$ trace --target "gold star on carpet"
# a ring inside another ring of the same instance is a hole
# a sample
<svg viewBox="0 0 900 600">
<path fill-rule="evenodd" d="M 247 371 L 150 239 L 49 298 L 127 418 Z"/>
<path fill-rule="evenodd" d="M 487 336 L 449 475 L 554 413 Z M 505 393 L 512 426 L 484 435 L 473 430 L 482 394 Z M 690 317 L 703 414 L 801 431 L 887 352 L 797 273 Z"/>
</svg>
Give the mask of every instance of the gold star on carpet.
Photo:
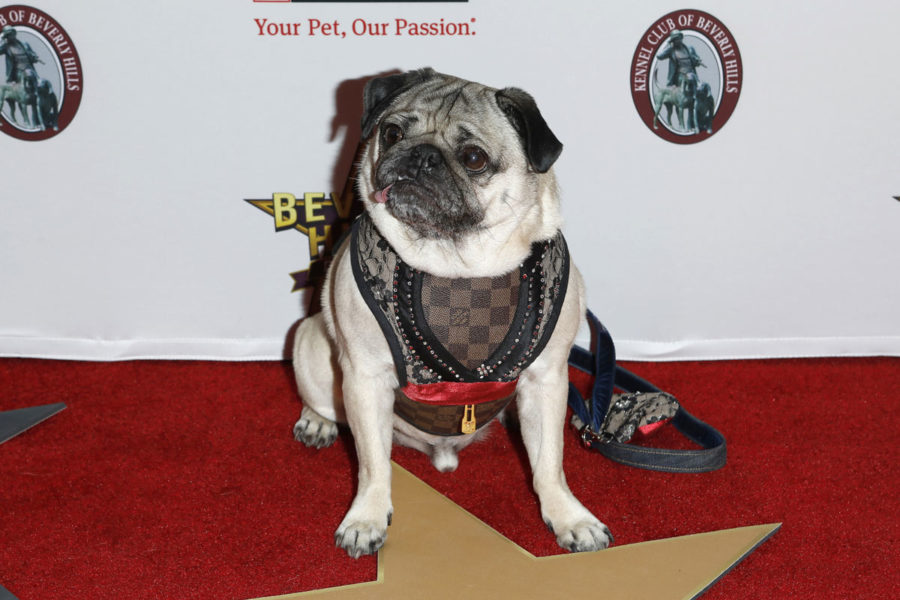
<svg viewBox="0 0 900 600">
<path fill-rule="evenodd" d="M 529 599 L 601 597 L 605 599 L 626 598 L 652 598 L 656 600 L 695 598 L 776 531 L 781 524 L 760 525 L 627 545 L 597 552 L 536 557 L 503 536 L 398 465 L 393 464 L 393 500 L 395 511 L 387 542 L 378 555 L 377 581 L 269 598 L 283 600 L 314 598 L 368 600 L 409 598 L 487 600 L 502 598 Z"/>
</svg>

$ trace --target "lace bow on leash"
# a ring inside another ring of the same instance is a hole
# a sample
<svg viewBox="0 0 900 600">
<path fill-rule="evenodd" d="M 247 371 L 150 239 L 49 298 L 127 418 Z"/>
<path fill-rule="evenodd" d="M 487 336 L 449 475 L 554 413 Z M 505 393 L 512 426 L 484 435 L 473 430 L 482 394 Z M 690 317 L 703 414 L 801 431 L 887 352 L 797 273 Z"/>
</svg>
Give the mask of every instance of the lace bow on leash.
<svg viewBox="0 0 900 600">
<path fill-rule="evenodd" d="M 616 364 L 614 343 L 608 331 L 591 312 L 587 311 L 587 318 L 593 334 L 590 350 L 575 345 L 569 355 L 569 367 L 593 378 L 590 392 L 585 399 L 575 382 L 569 382 L 568 404 L 574 414 L 573 423 L 579 430 L 584 445 L 619 463 L 645 469 L 671 472 L 696 473 L 714 470 L 725 466 L 727 454 L 725 439 L 715 428 L 692 416 L 674 397 Z M 649 447 L 627 443 L 637 433 L 646 434 L 670 422 L 684 437 L 698 445 L 700 449 L 685 450 Z M 614 393 L 615 389 L 625 393 Z"/>
<path fill-rule="evenodd" d="M 613 394 L 610 405 L 599 431 L 593 433 L 597 441 L 604 443 L 613 442 L 626 443 L 638 432 L 643 435 L 649 435 L 670 421 L 678 411 L 679 405 L 675 397 L 667 393 L 661 392 L 644 393 L 636 392 L 634 393 Z M 580 432 L 586 425 L 577 414 L 573 414 L 571 422 Z"/>
</svg>

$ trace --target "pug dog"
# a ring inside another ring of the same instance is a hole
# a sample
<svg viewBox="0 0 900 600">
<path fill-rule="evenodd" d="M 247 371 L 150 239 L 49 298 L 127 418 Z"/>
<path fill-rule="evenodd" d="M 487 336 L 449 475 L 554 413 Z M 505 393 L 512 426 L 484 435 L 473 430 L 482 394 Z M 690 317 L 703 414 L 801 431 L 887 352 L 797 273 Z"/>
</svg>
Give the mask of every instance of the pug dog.
<svg viewBox="0 0 900 600">
<path fill-rule="evenodd" d="M 293 435 L 307 446 L 322 448 L 335 442 L 338 422 L 349 424 L 358 456 L 358 492 L 335 534 L 336 544 L 354 558 L 376 552 L 384 543 L 392 516 L 390 455 L 394 442 L 424 451 L 441 472 L 456 469 L 459 451 L 485 435 L 486 426 L 512 394 L 544 521 L 565 550 L 592 551 L 607 547 L 613 541 L 609 530 L 578 501 L 568 488 L 562 466 L 568 383 L 567 359 L 585 309 L 582 277 L 569 260 L 562 236 L 557 184 L 551 167 L 563 149 L 528 93 L 516 88 L 498 89 L 425 69 L 372 79 L 364 89 L 362 128 L 364 147 L 358 167 L 357 188 L 365 209 L 348 241 L 337 248 L 322 290 L 322 312 L 302 320 L 294 339 L 293 364 L 303 407 Z M 501 301 L 487 312 L 513 321 L 499 344 L 464 365 L 440 342 L 461 323 L 466 336 L 460 346 L 464 352 L 483 345 L 482 330 L 465 322 L 473 313 L 488 314 L 475 298 L 486 297 L 483 289 L 462 293 L 464 307 L 441 306 L 471 284 L 499 282 Z M 419 423 L 419 408 L 427 403 L 438 425 L 434 430 Z M 453 398 L 470 393 L 492 401 Z"/>
</svg>

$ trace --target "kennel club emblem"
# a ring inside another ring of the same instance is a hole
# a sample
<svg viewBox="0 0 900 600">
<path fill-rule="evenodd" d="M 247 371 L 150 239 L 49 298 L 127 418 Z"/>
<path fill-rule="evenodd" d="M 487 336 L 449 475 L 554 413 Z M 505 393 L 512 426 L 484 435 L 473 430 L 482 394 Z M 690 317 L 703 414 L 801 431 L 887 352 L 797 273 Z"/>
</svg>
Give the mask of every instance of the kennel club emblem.
<svg viewBox="0 0 900 600">
<path fill-rule="evenodd" d="M 718 19 L 704 12 L 695 10 L 681 10 L 667 14 L 654 23 L 643 35 L 636 49 L 631 67 L 631 84 L 634 103 L 644 123 L 660 137 L 673 143 L 688 144 L 703 141 L 720 130 L 734 111 L 741 91 L 743 74 L 741 59 L 737 44 L 732 34 Z"/>
<path fill-rule="evenodd" d="M 69 35 L 51 16 L 37 9 L 22 5 L 0 7 L 0 62 L 4 67 L 0 81 L 0 131 L 18 139 L 33 141 L 48 139 L 65 129 L 75 116 L 81 100 L 83 81 L 80 59 Z"/>
</svg>

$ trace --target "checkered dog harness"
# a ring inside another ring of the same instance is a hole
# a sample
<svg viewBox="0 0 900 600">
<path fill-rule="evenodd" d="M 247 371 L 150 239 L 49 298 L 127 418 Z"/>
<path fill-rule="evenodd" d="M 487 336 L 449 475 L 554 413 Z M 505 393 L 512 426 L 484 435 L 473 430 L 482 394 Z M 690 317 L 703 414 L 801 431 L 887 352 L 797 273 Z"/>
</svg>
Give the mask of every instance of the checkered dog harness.
<svg viewBox="0 0 900 600">
<path fill-rule="evenodd" d="M 473 433 L 494 418 L 513 399 L 519 374 L 534 361 L 550 338 L 564 300 L 569 274 L 569 254 L 562 234 L 533 245 L 531 255 L 513 272 L 496 277 L 445 279 L 413 268 L 404 262 L 377 230 L 367 213 L 356 220 L 350 236 L 352 269 L 358 288 L 378 322 L 390 346 L 399 381 L 394 408 L 396 414 L 422 431 L 445 436 Z"/>
</svg>

